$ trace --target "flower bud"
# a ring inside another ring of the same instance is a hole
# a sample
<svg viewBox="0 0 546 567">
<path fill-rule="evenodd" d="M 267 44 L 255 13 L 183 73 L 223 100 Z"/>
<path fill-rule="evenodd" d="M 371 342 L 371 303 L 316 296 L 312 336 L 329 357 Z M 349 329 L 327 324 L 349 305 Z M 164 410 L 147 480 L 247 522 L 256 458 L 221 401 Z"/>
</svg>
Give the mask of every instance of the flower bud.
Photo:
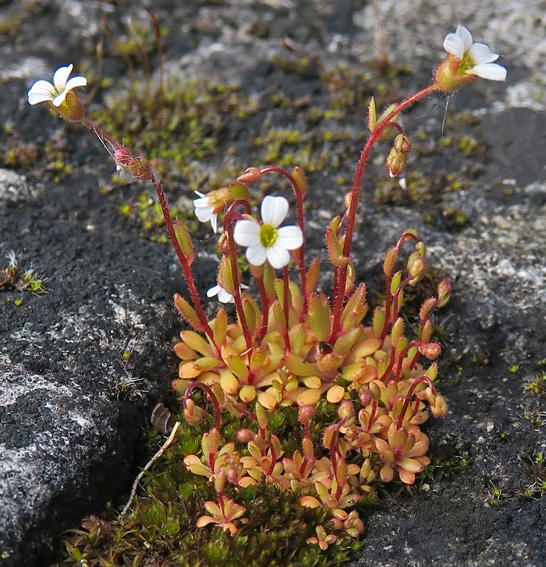
<svg viewBox="0 0 546 567">
<path fill-rule="evenodd" d="M 114 152 L 113 157 L 118 170 L 127 172 L 135 179 L 142 182 L 149 181 L 152 177 L 152 169 L 147 159 L 143 155 L 136 156 L 126 148 L 122 146 L 117 146 Z"/>
<path fill-rule="evenodd" d="M 302 425 L 306 425 L 313 418 L 316 413 L 314 406 L 308 405 L 303 405 L 299 407 L 298 416 L 298 420 Z"/>
<path fill-rule="evenodd" d="M 419 352 L 427 358 L 432 360 L 436 358 L 440 355 L 441 351 L 441 345 L 438 343 L 425 343 L 419 345 Z"/>
<path fill-rule="evenodd" d="M 447 405 L 445 400 L 443 396 L 437 395 L 435 400 L 433 404 L 431 404 L 431 411 L 435 417 L 444 417 L 447 413 Z"/>
<path fill-rule="evenodd" d="M 395 139 L 393 145 L 386 159 L 386 169 L 390 177 L 400 176 L 403 172 L 405 168 L 411 146 L 409 139 L 404 134 L 398 134 Z"/>
<path fill-rule="evenodd" d="M 358 396 L 359 394 L 359 399 L 363 407 L 367 406 L 372 400 L 372 395 L 370 391 L 362 387 L 359 389 Z"/>
<path fill-rule="evenodd" d="M 471 74 L 467 74 L 461 73 L 459 69 L 461 61 L 461 59 L 450 54 L 443 62 L 438 65 L 434 74 L 434 82 L 437 87 L 443 91 L 448 92 L 452 92 L 457 89 L 465 83 L 473 80 L 475 76 Z"/>
<path fill-rule="evenodd" d="M 195 425 L 202 422 L 204 415 L 204 410 L 195 404 L 191 398 L 189 398 L 186 403 L 184 410 L 184 415 L 186 419 L 190 424 Z"/>
<path fill-rule="evenodd" d="M 436 304 L 436 299 L 433 297 L 424 301 L 424 302 L 421 307 L 419 314 L 420 319 L 423 320 L 427 318 L 430 311 L 430 310 L 434 308 Z"/>
<path fill-rule="evenodd" d="M 438 307 L 443 307 L 448 301 L 450 297 L 452 287 L 450 281 L 443 279 L 438 285 Z"/>
<path fill-rule="evenodd" d="M 251 430 L 242 428 L 244 429 L 240 429 L 237 433 L 237 440 L 243 443 L 247 443 L 253 439 L 254 439 L 255 435 Z"/>
<path fill-rule="evenodd" d="M 251 183 L 259 180 L 261 176 L 261 171 L 255 167 L 251 167 L 246 169 L 244 173 L 237 178 L 237 181 L 244 183 Z"/>
<path fill-rule="evenodd" d="M 409 272 L 413 279 L 412 279 L 411 283 L 415 283 L 426 271 L 426 262 L 424 258 L 420 257 L 412 261 L 408 268 Z"/>
<path fill-rule="evenodd" d="M 395 263 L 398 255 L 398 248 L 395 246 L 388 251 L 385 257 L 383 268 L 384 273 L 388 276 L 393 274 L 394 270 Z"/>
<path fill-rule="evenodd" d="M 345 398 L 340 404 L 338 408 L 338 414 L 341 419 L 349 419 L 355 415 L 355 411 L 354 406 L 351 400 Z"/>
</svg>

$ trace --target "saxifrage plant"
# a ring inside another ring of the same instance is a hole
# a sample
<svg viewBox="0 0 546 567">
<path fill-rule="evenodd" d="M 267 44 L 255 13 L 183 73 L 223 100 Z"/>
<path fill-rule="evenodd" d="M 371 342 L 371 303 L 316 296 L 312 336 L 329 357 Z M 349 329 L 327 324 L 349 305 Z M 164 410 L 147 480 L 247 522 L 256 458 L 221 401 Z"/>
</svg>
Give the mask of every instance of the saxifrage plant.
<svg viewBox="0 0 546 567">
<path fill-rule="evenodd" d="M 235 305 L 236 317 L 232 320 L 221 306 L 212 320 L 207 318 L 193 273 L 194 247 L 186 222 L 172 219 L 160 179 L 148 160 L 123 146 L 86 116 L 85 109 L 73 90 L 88 83 L 83 76 L 70 77 L 72 65 L 56 70 L 52 83 L 38 80 L 28 92 L 29 104 L 46 103 L 68 122 L 79 123 L 98 135 L 119 169 L 139 181 L 154 184 L 169 235 L 186 278 L 191 302 L 176 294 L 174 304 L 191 329 L 183 330 L 174 351 L 180 359 L 179 374 L 172 384 L 183 400 L 185 418 L 192 424 L 202 423 L 206 412 L 191 396 L 200 389 L 214 410 L 211 428 L 202 437 L 199 450 L 184 457 L 184 464 L 192 473 L 206 478 L 214 487 L 216 498 L 205 502 L 202 516 L 195 519 L 198 529 L 214 524 L 233 536 L 248 522 L 246 507 L 237 501 L 240 490 L 263 483 L 297 493 L 301 506 L 326 510 L 328 521 L 314 527 L 317 534 L 306 541 L 325 550 L 341 535 L 358 538 L 365 528 L 357 506 L 374 492 L 377 481 L 386 483 L 398 478 L 409 486 L 428 463 L 429 439 L 420 428 L 430 415 L 445 416 L 448 406 L 434 385 L 441 346 L 432 340 L 431 312 L 449 301 L 450 283 L 442 279 L 435 294 L 422 303 L 417 331 L 412 333 L 401 314 L 407 289 L 416 285 L 426 271 L 426 248 L 415 230 L 407 229 L 386 255 L 383 270 L 386 279 L 385 298 L 367 321 L 366 285 L 356 281 L 352 247 L 363 172 L 373 146 L 379 141 L 392 140 L 392 147 L 386 158 L 386 170 L 391 177 L 403 175 L 412 143 L 398 120 L 402 112 L 419 100 L 436 92 L 450 93 L 478 77 L 503 81 L 507 71 L 495 62 L 498 57 L 485 44 L 475 43 L 466 27 L 460 26 L 443 41 L 448 55 L 437 67 L 430 85 L 399 103 L 390 105 L 377 117 L 374 99 L 369 103 L 368 124 L 370 133 L 361 152 L 351 190 L 345 196 L 345 210 L 331 220 L 324 234 L 330 264 L 333 292 L 328 296 L 317 288 L 322 264 L 306 254 L 304 200 L 309 190 L 304 172 L 296 166 L 292 171 L 273 165 L 250 168 L 223 188 L 201 195 L 194 201 L 196 217 L 202 222 L 209 222 L 218 237 L 220 254 L 217 284 L 206 295 Z M 266 195 L 261 202 L 259 216 L 253 205 L 252 185 L 271 174 L 287 180 L 293 191 L 294 224 L 283 225 L 292 208 L 286 196 Z M 276 412 L 287 412 L 297 406 L 297 428 L 287 437 L 276 434 L 271 422 Z M 228 439 L 223 428 L 226 414 L 244 424 Z M 405 242 L 414 246 L 404 263 L 399 259 Z M 244 248 L 247 267 L 243 270 L 241 252 Z"/>
</svg>

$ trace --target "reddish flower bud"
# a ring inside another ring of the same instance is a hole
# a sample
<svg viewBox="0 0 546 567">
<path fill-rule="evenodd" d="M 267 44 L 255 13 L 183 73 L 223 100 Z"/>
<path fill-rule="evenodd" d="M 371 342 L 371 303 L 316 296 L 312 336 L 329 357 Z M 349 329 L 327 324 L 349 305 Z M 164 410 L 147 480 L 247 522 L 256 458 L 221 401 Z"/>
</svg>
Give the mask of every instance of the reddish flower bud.
<svg viewBox="0 0 546 567">
<path fill-rule="evenodd" d="M 441 345 L 438 343 L 426 343 L 419 345 L 419 352 L 426 357 L 431 360 L 436 358 L 440 355 L 441 351 Z"/>
<path fill-rule="evenodd" d="M 240 429 L 237 433 L 237 440 L 243 443 L 247 443 L 253 439 L 254 439 L 255 435 L 253 432 L 248 429 Z"/>
<path fill-rule="evenodd" d="M 306 425 L 313 418 L 316 413 L 314 406 L 307 405 L 303 405 L 299 407 L 298 416 L 298 420 L 302 425 Z"/>
<path fill-rule="evenodd" d="M 398 134 L 395 139 L 393 146 L 386 159 L 386 169 L 390 177 L 400 176 L 403 172 L 405 168 L 411 146 L 409 139 L 404 134 Z"/>
<path fill-rule="evenodd" d="M 246 169 L 244 173 L 237 178 L 237 181 L 244 183 L 251 183 L 259 180 L 261 176 L 261 171 L 255 167 L 251 167 Z"/>
</svg>

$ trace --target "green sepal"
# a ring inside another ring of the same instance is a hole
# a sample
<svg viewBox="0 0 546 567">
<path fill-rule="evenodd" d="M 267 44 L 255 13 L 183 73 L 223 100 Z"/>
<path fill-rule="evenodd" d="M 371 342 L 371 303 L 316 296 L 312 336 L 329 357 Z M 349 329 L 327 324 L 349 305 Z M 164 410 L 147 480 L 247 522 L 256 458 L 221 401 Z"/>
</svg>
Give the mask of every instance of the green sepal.
<svg viewBox="0 0 546 567">
<path fill-rule="evenodd" d="M 250 192 L 248 188 L 245 184 L 238 181 L 234 181 L 229 184 L 229 190 L 230 194 L 234 200 L 244 200 L 249 201 L 251 197 Z"/>
</svg>

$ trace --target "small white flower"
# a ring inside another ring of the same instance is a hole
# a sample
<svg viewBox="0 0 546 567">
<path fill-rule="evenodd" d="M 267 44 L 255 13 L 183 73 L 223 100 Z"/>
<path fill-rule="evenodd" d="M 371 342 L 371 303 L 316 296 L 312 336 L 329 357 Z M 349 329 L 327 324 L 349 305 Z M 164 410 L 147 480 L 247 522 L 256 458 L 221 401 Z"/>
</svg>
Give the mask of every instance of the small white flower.
<svg viewBox="0 0 546 567">
<path fill-rule="evenodd" d="M 44 102 L 51 102 L 55 107 L 59 107 L 65 100 L 68 92 L 77 87 L 87 86 L 87 79 L 83 76 L 75 76 L 69 79 L 68 78 L 73 69 L 73 64 L 67 66 L 58 68 L 53 75 L 53 85 L 45 80 L 39 80 L 34 83 L 28 92 L 28 100 L 29 104 L 34 105 Z"/>
<path fill-rule="evenodd" d="M 456 32 L 448 34 L 444 41 L 443 48 L 449 53 L 460 59 L 459 70 L 463 73 L 469 75 L 475 75 L 486 79 L 498 81 L 505 81 L 507 72 L 506 69 L 500 65 L 493 62 L 498 59 L 499 55 L 491 52 L 490 48 L 486 44 L 480 43 L 474 43 L 472 35 L 468 29 L 464 26 L 458 25 Z"/>
<path fill-rule="evenodd" d="M 287 216 L 289 206 L 288 201 L 283 197 L 266 196 L 262 201 L 261 208 L 262 225 L 254 219 L 244 219 L 237 222 L 234 229 L 234 239 L 238 245 L 247 247 L 246 256 L 249 263 L 255 266 L 260 266 L 267 260 L 273 268 L 278 269 L 285 267 L 290 261 L 290 251 L 298 249 L 303 245 L 303 235 L 301 229 L 297 226 L 289 226 L 278 228 Z"/>
<path fill-rule="evenodd" d="M 200 198 L 194 200 L 195 213 L 199 221 L 204 223 L 210 221 L 212 228 L 215 234 L 217 231 L 218 215 L 213 212 L 216 205 L 212 203 L 210 199 L 202 193 L 198 191 L 194 191 Z"/>
<path fill-rule="evenodd" d="M 233 296 L 218 284 L 213 286 L 207 290 L 207 297 L 211 298 L 218 295 L 218 300 L 222 303 L 234 303 L 235 301 Z M 241 284 L 241 290 L 249 288 L 245 284 Z"/>
</svg>

